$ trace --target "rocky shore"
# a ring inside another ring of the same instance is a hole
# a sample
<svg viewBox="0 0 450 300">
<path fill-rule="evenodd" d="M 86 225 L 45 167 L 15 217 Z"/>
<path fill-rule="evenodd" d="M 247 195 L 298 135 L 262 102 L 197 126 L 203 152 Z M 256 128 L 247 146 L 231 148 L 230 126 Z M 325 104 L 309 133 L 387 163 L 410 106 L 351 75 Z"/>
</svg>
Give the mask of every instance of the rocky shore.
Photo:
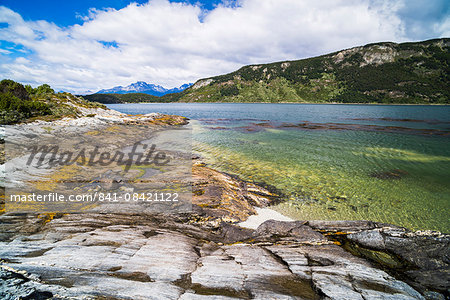
<svg viewBox="0 0 450 300">
<path fill-rule="evenodd" d="M 0 215 L 0 299 L 448 299 L 450 283 L 450 236 L 434 232 L 414 232 L 392 225 L 366 221 L 266 221 L 256 229 L 243 228 L 238 225 L 256 213 L 255 207 L 266 207 L 283 200 L 282 192 L 260 184 L 244 181 L 236 177 L 210 168 L 194 156 L 192 171 L 192 212 L 182 213 L 131 212 L 120 210 L 96 211 L 73 213 L 32 213 L 8 212 Z M 131 124 L 144 121 L 151 125 L 180 125 L 187 122 L 184 118 L 158 115 L 131 117 L 106 115 L 88 118 L 104 125 L 114 118 L 125 120 Z M 98 128 L 93 122 L 86 122 L 89 131 Z M 84 122 L 83 117 L 70 122 Z"/>
</svg>

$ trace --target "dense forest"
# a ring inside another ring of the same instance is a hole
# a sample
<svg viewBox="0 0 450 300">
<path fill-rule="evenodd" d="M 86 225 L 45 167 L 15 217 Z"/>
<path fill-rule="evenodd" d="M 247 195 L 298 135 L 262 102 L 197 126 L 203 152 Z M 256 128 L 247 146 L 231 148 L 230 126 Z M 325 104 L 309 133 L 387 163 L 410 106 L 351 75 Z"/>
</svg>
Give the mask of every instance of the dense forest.
<svg viewBox="0 0 450 300">
<path fill-rule="evenodd" d="M 126 94 L 94 94 L 81 96 L 87 100 L 93 101 L 105 104 L 124 103 L 129 103 L 152 102 L 159 102 L 161 101 L 160 97 L 147 94 L 143 93 L 130 93 Z"/>
</svg>

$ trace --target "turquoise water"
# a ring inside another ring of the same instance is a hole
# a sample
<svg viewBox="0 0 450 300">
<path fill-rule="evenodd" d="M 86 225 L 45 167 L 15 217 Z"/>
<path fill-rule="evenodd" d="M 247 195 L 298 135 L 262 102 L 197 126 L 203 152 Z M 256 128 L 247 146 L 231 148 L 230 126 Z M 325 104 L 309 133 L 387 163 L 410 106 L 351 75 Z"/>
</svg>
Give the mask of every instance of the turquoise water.
<svg viewBox="0 0 450 300">
<path fill-rule="evenodd" d="M 113 104 L 108 107 L 130 114 L 157 112 L 187 116 L 192 119 L 195 150 L 204 156 L 206 161 L 215 168 L 238 175 L 248 180 L 268 183 L 283 191 L 288 200 L 274 208 L 296 219 L 366 219 L 397 224 L 413 229 L 430 229 L 450 232 L 449 212 L 450 206 L 450 134 L 450 106 L 412 106 L 293 104 L 199 104 L 175 103 L 171 104 Z"/>
</svg>

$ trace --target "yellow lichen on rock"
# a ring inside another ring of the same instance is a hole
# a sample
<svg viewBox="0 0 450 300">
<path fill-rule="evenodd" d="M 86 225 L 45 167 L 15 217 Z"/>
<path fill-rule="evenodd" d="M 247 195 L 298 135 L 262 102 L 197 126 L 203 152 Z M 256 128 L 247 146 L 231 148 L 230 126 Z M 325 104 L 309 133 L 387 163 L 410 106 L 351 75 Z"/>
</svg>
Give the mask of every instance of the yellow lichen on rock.
<svg viewBox="0 0 450 300">
<path fill-rule="evenodd" d="M 67 180 L 73 178 L 75 174 L 76 174 L 81 170 L 81 166 L 75 165 L 69 165 L 63 166 L 59 169 L 47 177 L 37 181 L 32 182 L 35 188 L 42 191 L 51 191 L 55 190 L 58 186 L 58 184 L 62 183 Z"/>
<path fill-rule="evenodd" d="M 56 215 L 56 213 L 54 212 L 50 213 L 43 213 L 38 215 L 37 217 L 43 220 L 43 224 L 44 224 L 48 223 L 52 221 Z"/>
</svg>

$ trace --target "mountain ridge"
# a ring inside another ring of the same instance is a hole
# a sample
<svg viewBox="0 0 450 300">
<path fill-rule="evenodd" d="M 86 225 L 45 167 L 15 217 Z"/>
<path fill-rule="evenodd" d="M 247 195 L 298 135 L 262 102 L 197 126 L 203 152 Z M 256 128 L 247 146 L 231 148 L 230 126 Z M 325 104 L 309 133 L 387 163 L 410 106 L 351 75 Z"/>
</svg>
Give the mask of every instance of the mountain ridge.
<svg viewBox="0 0 450 300">
<path fill-rule="evenodd" d="M 450 72 L 449 37 L 424 41 L 403 43 L 384 42 L 367 44 L 311 58 L 262 64 L 248 65 L 228 74 L 200 79 L 187 89 L 179 93 L 162 96 L 161 102 L 294 102 L 323 103 L 365 103 L 420 104 L 449 103 L 450 95 Z"/>
<path fill-rule="evenodd" d="M 119 94 L 138 93 L 142 93 L 151 95 L 156 96 L 161 96 L 172 93 L 177 93 L 182 91 L 192 85 L 192 83 L 184 84 L 179 87 L 177 87 L 170 89 L 165 88 L 160 85 L 152 84 L 147 83 L 143 81 L 138 81 L 127 86 L 118 86 L 108 89 L 102 89 L 94 94 Z"/>
</svg>

